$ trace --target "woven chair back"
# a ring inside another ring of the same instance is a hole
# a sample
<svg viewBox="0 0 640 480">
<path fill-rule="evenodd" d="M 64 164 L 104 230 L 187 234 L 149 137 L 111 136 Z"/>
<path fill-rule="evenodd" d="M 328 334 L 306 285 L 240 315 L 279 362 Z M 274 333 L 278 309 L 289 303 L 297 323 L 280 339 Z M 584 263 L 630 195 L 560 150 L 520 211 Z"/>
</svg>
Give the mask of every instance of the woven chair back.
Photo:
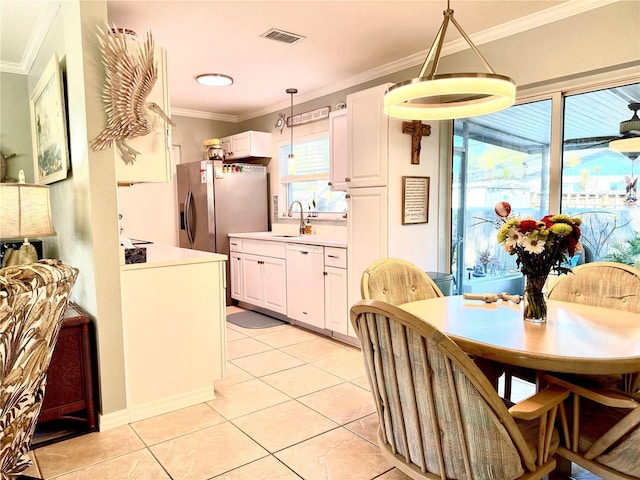
<svg viewBox="0 0 640 480">
<path fill-rule="evenodd" d="M 391 258 L 385 258 L 372 263 L 363 273 L 361 281 L 361 293 L 363 299 L 372 299 L 384 301 L 393 305 L 399 305 L 405 303 L 437 297 L 443 297 L 443 293 L 426 273 L 416 265 L 401 259 Z"/>
<path fill-rule="evenodd" d="M 640 270 L 624 264 L 612 262 L 595 262 L 584 264 L 574 267 L 571 273 L 561 275 L 558 279 L 550 288 L 548 294 L 548 299 L 591 305 L 632 312 L 640 314 Z"/>
<path fill-rule="evenodd" d="M 371 389 L 377 408 L 379 424 L 378 443 L 384 456 L 412 478 L 429 478 L 482 480 L 495 479 L 514 479 L 536 469 L 534 458 L 514 420 L 493 388 L 478 368 L 454 342 L 430 324 L 395 306 L 377 300 L 362 300 L 351 308 L 351 320 L 360 340 Z"/>
</svg>

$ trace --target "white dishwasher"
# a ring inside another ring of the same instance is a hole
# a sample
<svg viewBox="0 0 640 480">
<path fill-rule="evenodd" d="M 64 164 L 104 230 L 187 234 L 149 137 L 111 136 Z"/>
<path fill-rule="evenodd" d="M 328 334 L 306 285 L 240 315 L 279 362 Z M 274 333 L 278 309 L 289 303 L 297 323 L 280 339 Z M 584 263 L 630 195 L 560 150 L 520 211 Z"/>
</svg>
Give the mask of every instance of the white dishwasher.
<svg viewBox="0 0 640 480">
<path fill-rule="evenodd" d="M 323 329 L 325 325 L 324 318 L 324 258 L 322 246 L 287 243 L 286 248 L 287 296 L 287 316 L 291 319 L 312 326 Z"/>
</svg>

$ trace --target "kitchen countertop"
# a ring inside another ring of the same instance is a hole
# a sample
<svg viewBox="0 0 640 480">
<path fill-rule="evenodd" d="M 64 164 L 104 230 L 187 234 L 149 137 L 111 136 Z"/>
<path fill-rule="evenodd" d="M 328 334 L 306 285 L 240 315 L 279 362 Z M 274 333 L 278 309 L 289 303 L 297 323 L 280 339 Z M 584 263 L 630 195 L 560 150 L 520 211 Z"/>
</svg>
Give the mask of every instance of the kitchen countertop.
<svg viewBox="0 0 640 480">
<path fill-rule="evenodd" d="M 189 249 L 163 245 L 153 244 L 144 245 L 147 251 L 147 263 L 121 264 L 121 271 L 134 270 L 148 268 L 153 268 L 169 266 L 208 262 L 216 262 L 228 260 L 226 255 Z"/>
<path fill-rule="evenodd" d="M 274 241 L 279 242 L 304 244 L 343 248 L 347 248 L 347 240 L 331 238 L 315 235 L 294 235 L 282 234 L 275 232 L 269 231 L 267 232 L 230 233 L 229 237 L 250 239 Z"/>
</svg>

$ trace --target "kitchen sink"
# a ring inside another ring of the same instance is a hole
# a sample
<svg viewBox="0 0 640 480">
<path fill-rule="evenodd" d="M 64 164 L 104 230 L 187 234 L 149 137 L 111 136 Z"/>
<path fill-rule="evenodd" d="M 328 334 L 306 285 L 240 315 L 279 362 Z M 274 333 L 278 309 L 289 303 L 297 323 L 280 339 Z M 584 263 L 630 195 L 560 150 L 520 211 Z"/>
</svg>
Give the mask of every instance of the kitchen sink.
<svg viewBox="0 0 640 480">
<path fill-rule="evenodd" d="M 272 237 L 289 238 L 295 238 L 299 237 L 299 235 L 295 235 L 279 234 L 273 234 Z"/>
</svg>

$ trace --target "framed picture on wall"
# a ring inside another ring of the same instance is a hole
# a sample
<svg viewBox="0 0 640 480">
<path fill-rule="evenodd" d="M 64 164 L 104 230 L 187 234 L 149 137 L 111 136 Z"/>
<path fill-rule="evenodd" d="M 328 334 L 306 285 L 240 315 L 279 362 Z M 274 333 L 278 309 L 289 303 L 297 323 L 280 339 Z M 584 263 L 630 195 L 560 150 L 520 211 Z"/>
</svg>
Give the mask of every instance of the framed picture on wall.
<svg viewBox="0 0 640 480">
<path fill-rule="evenodd" d="M 67 137 L 66 118 L 62 74 L 56 53 L 54 53 L 38 82 L 30 98 L 34 171 L 34 182 L 41 184 L 49 184 L 66 178 L 69 167 L 69 159 Z"/>
<path fill-rule="evenodd" d="M 430 178 L 419 176 L 402 176 L 402 225 L 428 223 L 429 193 L 429 186 Z"/>
</svg>

